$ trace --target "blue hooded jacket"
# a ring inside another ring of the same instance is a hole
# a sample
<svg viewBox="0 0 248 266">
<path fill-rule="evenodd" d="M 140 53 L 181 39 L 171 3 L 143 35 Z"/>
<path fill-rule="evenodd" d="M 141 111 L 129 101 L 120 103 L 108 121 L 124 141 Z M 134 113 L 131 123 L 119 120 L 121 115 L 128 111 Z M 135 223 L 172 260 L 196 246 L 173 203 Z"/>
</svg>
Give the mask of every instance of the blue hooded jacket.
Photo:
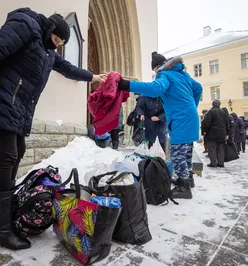
<svg viewBox="0 0 248 266">
<path fill-rule="evenodd" d="M 199 140 L 199 133 L 200 123 L 197 108 L 202 92 L 202 86 L 188 75 L 184 70 L 184 66 L 181 57 L 174 57 L 166 62 L 165 64 L 160 67 L 155 79 L 153 82 L 138 82 L 130 81 L 130 91 L 136 93 L 151 97 L 161 97 L 167 121 L 166 124 L 170 137 L 171 144 L 179 144 L 192 143 L 195 141 Z"/>
</svg>

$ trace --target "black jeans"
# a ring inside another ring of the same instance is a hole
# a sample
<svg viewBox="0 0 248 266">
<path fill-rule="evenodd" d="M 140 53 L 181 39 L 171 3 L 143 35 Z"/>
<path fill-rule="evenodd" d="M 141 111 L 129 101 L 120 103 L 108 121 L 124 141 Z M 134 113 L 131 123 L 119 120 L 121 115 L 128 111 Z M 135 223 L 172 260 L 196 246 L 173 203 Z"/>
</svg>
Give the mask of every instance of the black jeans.
<svg viewBox="0 0 248 266">
<path fill-rule="evenodd" d="M 12 186 L 12 181 L 15 180 L 19 165 L 20 161 L 23 157 L 26 151 L 25 138 L 24 136 L 20 136 L 15 133 L 3 130 L 0 130 L 0 191 L 7 191 L 11 190 Z"/>
<path fill-rule="evenodd" d="M 212 141 L 208 140 L 208 154 L 210 158 L 211 164 L 214 166 L 220 165 L 224 165 L 224 149 L 225 143 L 214 141 Z"/>
</svg>

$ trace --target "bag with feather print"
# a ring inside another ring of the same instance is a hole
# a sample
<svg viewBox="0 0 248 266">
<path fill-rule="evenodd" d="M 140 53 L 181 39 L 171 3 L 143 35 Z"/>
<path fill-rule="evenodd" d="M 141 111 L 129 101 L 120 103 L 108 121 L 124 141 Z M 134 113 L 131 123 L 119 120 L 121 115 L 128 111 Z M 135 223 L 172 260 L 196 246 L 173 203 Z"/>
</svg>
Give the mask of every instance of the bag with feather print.
<svg viewBox="0 0 248 266">
<path fill-rule="evenodd" d="M 87 200 L 83 200 L 81 194 L 84 194 L 80 188 L 77 169 L 75 167 L 70 174 L 74 177 L 74 185 L 75 189 L 67 189 L 56 193 L 54 198 L 52 211 L 54 230 L 59 239 L 71 253 L 74 257 L 84 265 L 88 265 L 101 260 L 108 256 L 111 246 L 111 241 L 113 232 L 120 214 L 121 208 L 111 208 L 99 205 Z"/>
</svg>

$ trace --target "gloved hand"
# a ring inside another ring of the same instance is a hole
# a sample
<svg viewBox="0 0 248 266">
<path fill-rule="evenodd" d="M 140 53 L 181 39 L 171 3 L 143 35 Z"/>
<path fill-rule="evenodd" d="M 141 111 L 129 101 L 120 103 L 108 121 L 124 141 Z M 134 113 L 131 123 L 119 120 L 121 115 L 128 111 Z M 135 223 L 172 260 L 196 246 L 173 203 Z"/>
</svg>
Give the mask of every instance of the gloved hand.
<svg viewBox="0 0 248 266">
<path fill-rule="evenodd" d="M 130 90 L 130 81 L 128 80 L 121 79 L 118 85 L 118 89 L 121 90 Z"/>
</svg>

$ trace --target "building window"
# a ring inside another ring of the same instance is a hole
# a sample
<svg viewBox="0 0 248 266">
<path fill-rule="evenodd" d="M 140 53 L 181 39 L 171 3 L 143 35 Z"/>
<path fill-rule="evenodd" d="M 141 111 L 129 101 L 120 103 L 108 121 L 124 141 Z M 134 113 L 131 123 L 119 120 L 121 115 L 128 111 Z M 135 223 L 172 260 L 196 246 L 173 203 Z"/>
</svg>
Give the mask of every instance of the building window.
<svg viewBox="0 0 248 266">
<path fill-rule="evenodd" d="M 213 86 L 215 87 L 211 87 L 211 97 L 212 101 L 217 100 L 221 99 L 220 98 L 220 87 L 218 86 Z"/>
<path fill-rule="evenodd" d="M 241 54 L 241 64 L 242 68 L 248 68 L 248 53 L 243 53 L 245 54 Z"/>
<path fill-rule="evenodd" d="M 82 37 L 78 21 L 77 16 L 75 12 L 71 12 L 65 19 L 68 24 L 70 28 L 70 39 L 68 43 L 64 46 L 59 48 L 57 52 L 62 56 L 68 61 L 74 65 L 78 67 L 82 68 L 82 56 L 83 44 L 84 40 Z"/>
<path fill-rule="evenodd" d="M 196 64 L 198 65 L 194 65 L 194 75 L 195 77 L 199 77 L 202 76 L 202 64 Z"/>
<path fill-rule="evenodd" d="M 248 97 L 248 82 L 243 82 L 243 85 L 244 97 Z"/>
<path fill-rule="evenodd" d="M 209 62 L 210 66 L 210 74 L 217 74 L 219 71 L 219 60 L 214 60 Z"/>
</svg>

